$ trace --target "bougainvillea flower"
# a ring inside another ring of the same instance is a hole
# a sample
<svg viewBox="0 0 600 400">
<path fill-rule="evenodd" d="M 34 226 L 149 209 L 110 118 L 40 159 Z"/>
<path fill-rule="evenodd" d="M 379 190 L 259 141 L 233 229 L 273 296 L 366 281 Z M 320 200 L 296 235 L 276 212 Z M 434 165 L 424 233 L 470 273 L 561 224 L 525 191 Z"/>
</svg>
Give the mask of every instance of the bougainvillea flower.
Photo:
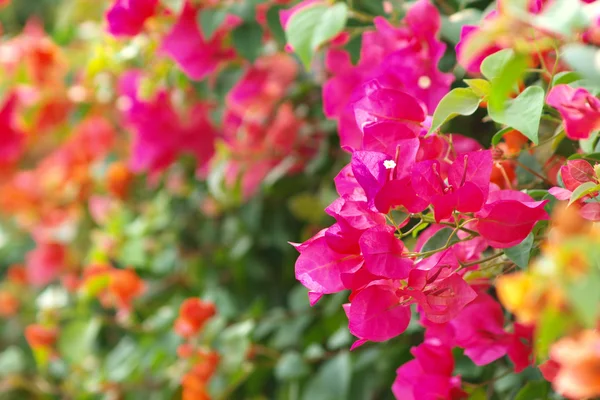
<svg viewBox="0 0 600 400">
<path fill-rule="evenodd" d="M 344 305 L 344 309 L 349 320 L 349 327 L 350 333 L 359 338 L 358 346 L 367 340 L 378 342 L 389 340 L 405 331 L 410 321 L 411 315 L 410 306 L 406 304 L 402 306 L 396 292 L 397 287 L 392 281 L 380 280 L 373 282 L 353 296 L 351 303 Z"/>
<path fill-rule="evenodd" d="M 66 268 L 66 248 L 62 245 L 58 243 L 48 243 L 44 242 L 38 244 L 35 249 L 26 254 L 26 264 L 28 276 L 28 281 L 35 286 L 44 286 L 56 279 L 61 272 Z"/>
<path fill-rule="evenodd" d="M 526 325 L 514 322 L 514 331 L 510 337 L 510 343 L 508 349 L 508 357 L 513 362 L 515 373 L 519 373 L 528 367 L 535 365 L 535 362 L 533 354 L 534 332 L 534 326 Z"/>
<path fill-rule="evenodd" d="M 551 359 L 555 361 L 559 367 L 553 380 L 553 387 L 560 394 L 567 397 L 580 399 L 600 396 L 600 372 L 598 367 L 600 364 L 600 334 L 594 330 L 587 330 L 575 337 L 566 337 L 553 344 L 550 351 Z"/>
<path fill-rule="evenodd" d="M 392 279 L 403 279 L 407 278 L 413 265 L 412 261 L 404 255 L 404 244 L 394 236 L 395 229 L 387 225 L 381 225 L 369 229 L 363 233 L 359 241 L 361 251 L 364 258 L 364 266 L 371 274 L 382 277 Z"/>
<path fill-rule="evenodd" d="M 8 95 L 0 111 L 0 169 L 8 168 L 14 165 L 19 159 L 23 153 L 25 142 L 25 134 L 16 126 L 16 110 L 18 98 L 16 94 L 13 93 Z"/>
<path fill-rule="evenodd" d="M 393 393 L 398 400 L 444 399 L 455 400 L 467 398 L 467 394 L 461 390 L 461 380 L 459 376 L 453 376 L 454 366 L 454 358 L 450 347 L 434 339 L 428 339 L 419 346 L 411 348 L 411 352 L 415 358 L 398 368 L 396 379 L 392 387 Z"/>
<path fill-rule="evenodd" d="M 213 317 L 216 313 L 216 309 L 213 303 L 203 301 L 197 298 L 188 298 L 180 305 L 179 316 L 175 323 L 175 330 L 179 335 L 188 338 L 198 333 L 209 319 Z"/>
<path fill-rule="evenodd" d="M 506 354 L 509 346 L 508 335 L 504 330 L 504 316 L 500 304 L 487 294 L 481 293 L 475 300 L 465 307 L 463 311 L 455 318 L 450 322 L 455 328 L 455 335 L 456 345 L 464 349 L 464 354 L 470 358 L 476 365 L 486 365 L 498 359 Z"/>
<path fill-rule="evenodd" d="M 492 156 L 490 151 L 479 151 L 465 154 L 455 160 L 448 170 L 448 184 L 442 179 L 440 162 L 436 160 L 429 160 L 418 163 L 412 168 L 412 185 L 419 196 L 433 205 L 436 221 L 440 221 L 450 217 L 455 209 L 460 212 L 478 212 L 482 207 L 487 199 L 489 188 L 489 179 L 492 168 Z"/>
<path fill-rule="evenodd" d="M 385 87 L 377 80 L 371 80 L 363 85 L 361 89 L 363 94 L 360 98 L 353 103 L 354 113 L 358 127 L 363 130 L 365 126 L 379 122 L 386 121 L 395 121 L 402 122 L 419 126 L 425 119 L 425 112 L 422 106 L 416 98 L 402 91 Z"/>
<path fill-rule="evenodd" d="M 461 276 L 455 273 L 450 273 L 448 268 L 439 267 L 430 270 L 414 269 L 410 272 L 408 282 L 408 287 L 401 291 L 402 294 L 413 297 L 427 318 L 431 321 L 437 323 L 445 323 L 457 316 L 462 311 L 465 306 L 471 302 L 477 297 L 477 293 L 467 284 Z"/>
<path fill-rule="evenodd" d="M 137 93 L 142 78 L 140 73 L 136 71 L 130 71 L 121 78 L 120 91 L 127 100 L 128 107 L 124 111 L 127 122 L 135 131 L 130 167 L 133 172 L 149 171 L 151 173 L 157 173 L 168 167 L 181 153 L 192 153 L 197 158 L 199 171 L 203 171 L 214 152 L 214 140 L 216 133 L 210 122 L 208 115 L 208 108 L 203 104 L 195 104 L 189 111 L 189 118 L 184 119 L 177 113 L 170 100 L 169 94 L 165 91 L 160 91 L 149 101 L 141 100 Z"/>
<path fill-rule="evenodd" d="M 206 41 L 203 37 L 196 20 L 198 10 L 194 8 L 187 2 L 177 22 L 168 35 L 164 37 L 161 47 L 162 51 L 172 58 L 189 78 L 195 80 L 201 80 L 214 71 L 221 62 L 231 59 L 235 56 L 235 52 L 232 48 L 224 46 L 223 41 L 225 30 L 217 31 L 210 41 Z M 228 30 L 237 24 L 224 21 L 224 25 Z"/>
<path fill-rule="evenodd" d="M 499 190 L 490 193 L 486 204 L 480 212 L 475 215 L 478 219 L 476 229 L 488 242 L 492 246 L 498 248 L 507 248 L 518 244 L 525 239 L 537 221 L 546 220 L 550 218 L 544 208 L 548 200 L 536 202 L 528 195 L 520 191 L 508 190 Z"/>
<path fill-rule="evenodd" d="M 113 4 L 106 14 L 106 18 L 108 23 L 108 32 L 116 36 L 135 36 L 141 32 L 147 19 L 153 16 L 156 10 L 158 4 L 158 0 L 115 0 Z"/>
<path fill-rule="evenodd" d="M 341 254 L 334 251 L 327 244 L 325 237 L 320 237 L 312 241 L 305 246 L 296 248 L 300 251 L 300 255 L 295 264 L 295 271 L 296 279 L 312 292 L 326 294 L 335 293 L 344 289 L 343 283 L 341 279 L 341 273 L 355 272 L 362 266 L 363 258 L 358 254 Z"/>
<path fill-rule="evenodd" d="M 338 120 L 342 148 L 348 151 L 361 149 L 362 136 L 356 122 L 352 117 L 353 107 L 349 106 L 364 95 L 361 85 L 372 79 L 378 79 L 382 85 L 402 90 L 417 98 L 430 114 L 448 89 L 453 79 L 452 74 L 441 74 L 436 66 L 444 52 L 445 45 L 438 39 L 440 23 L 439 11 L 427 0 L 421 0 L 411 5 L 402 27 L 394 27 L 381 16 L 374 19 L 376 31 L 364 32 L 363 37 L 359 65 L 352 66 L 348 53 L 338 48 L 329 49 L 326 59 L 326 67 L 332 76 L 323 86 L 324 110 L 327 116 Z M 392 71 L 383 65 L 399 70 Z M 385 60 L 389 55 L 390 61 Z"/>
<path fill-rule="evenodd" d="M 597 182 L 596 174 L 591 164 L 585 160 L 579 159 L 574 160 L 569 160 L 565 165 L 560 168 L 560 172 L 565 188 L 573 192 L 578 187 L 583 184 L 589 182 Z"/>
<path fill-rule="evenodd" d="M 551 106 L 557 109 L 562 116 L 566 135 L 572 140 L 587 139 L 593 131 L 600 129 L 600 100 L 593 96 L 586 88 L 574 88 L 564 84 L 553 86 L 547 97 L 546 102 Z"/>
<path fill-rule="evenodd" d="M 485 58 L 503 49 L 494 43 L 492 43 L 480 50 L 478 53 L 467 60 L 463 55 L 465 45 L 468 41 L 473 40 L 480 34 L 480 29 L 478 26 L 468 25 L 464 25 L 461 30 L 460 39 L 455 48 L 457 58 L 462 66 L 465 68 L 468 73 L 475 75 L 480 73 L 481 64 Z M 492 18 L 497 13 L 493 12 L 488 15 L 485 19 Z"/>
</svg>

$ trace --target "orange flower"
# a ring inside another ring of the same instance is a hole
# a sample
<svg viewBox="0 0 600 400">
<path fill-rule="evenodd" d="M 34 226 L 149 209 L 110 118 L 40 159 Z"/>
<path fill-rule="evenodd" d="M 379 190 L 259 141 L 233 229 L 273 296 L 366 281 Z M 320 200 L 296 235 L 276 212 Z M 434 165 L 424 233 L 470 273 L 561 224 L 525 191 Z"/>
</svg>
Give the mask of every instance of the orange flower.
<svg viewBox="0 0 600 400">
<path fill-rule="evenodd" d="M 183 376 L 182 383 L 183 389 L 182 400 L 210 400 L 210 395 L 208 394 L 205 381 L 201 379 L 193 373 L 191 372 Z"/>
<path fill-rule="evenodd" d="M 208 319 L 215 315 L 216 312 L 214 304 L 208 302 L 204 302 L 197 298 L 185 299 L 180 308 L 179 318 L 175 321 L 175 331 L 180 335 L 184 337 L 189 337 L 198 333 Z"/>
<path fill-rule="evenodd" d="M 15 314 L 18 310 L 19 306 L 19 302 L 17 298 L 11 293 L 6 291 L 0 291 L 0 316 L 5 317 L 9 317 Z"/>
<path fill-rule="evenodd" d="M 133 179 L 133 175 L 124 162 L 115 162 L 110 165 L 107 171 L 107 188 L 110 193 L 117 198 L 124 199 L 127 195 L 130 186 Z"/>
<path fill-rule="evenodd" d="M 115 298 L 117 303 L 117 307 L 126 309 L 130 308 L 132 300 L 142 294 L 145 288 L 145 285 L 143 281 L 136 273 L 136 272 L 130 269 L 122 270 L 114 269 L 110 274 L 110 281 L 108 289 L 109 291 Z"/>
<path fill-rule="evenodd" d="M 547 307 L 552 307 L 556 309 L 560 309 L 564 302 L 562 293 L 559 288 L 549 282 L 544 281 L 542 277 L 523 272 L 518 272 L 513 274 L 498 276 L 496 283 L 496 288 L 499 300 L 505 308 L 514 314 L 519 322 L 528 325 L 535 323 L 542 311 Z"/>
<path fill-rule="evenodd" d="M 25 332 L 25 337 L 29 344 L 33 348 L 51 348 L 55 343 L 57 339 L 58 334 L 58 330 L 53 327 L 49 327 L 38 324 L 33 324 L 26 327 Z"/>
<path fill-rule="evenodd" d="M 564 396 L 580 399 L 585 398 L 592 398 L 600 396 L 600 333 L 593 330 L 586 330 L 577 336 L 563 338 L 552 346 L 551 351 L 551 358 L 558 363 L 560 367 L 553 381 L 553 385 L 556 391 Z"/>
<path fill-rule="evenodd" d="M 18 285 L 26 285 L 28 281 L 27 276 L 27 272 L 25 266 L 21 264 L 12 264 L 8 269 L 7 273 L 7 277 L 8 281 Z"/>
</svg>

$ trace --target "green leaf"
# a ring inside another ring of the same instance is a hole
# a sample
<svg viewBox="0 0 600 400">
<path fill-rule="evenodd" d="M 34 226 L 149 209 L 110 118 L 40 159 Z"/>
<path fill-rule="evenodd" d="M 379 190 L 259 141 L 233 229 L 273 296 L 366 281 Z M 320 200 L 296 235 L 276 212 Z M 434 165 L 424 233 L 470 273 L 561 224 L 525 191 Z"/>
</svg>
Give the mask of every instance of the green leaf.
<svg viewBox="0 0 600 400">
<path fill-rule="evenodd" d="M 203 34 L 205 40 L 210 40 L 213 36 L 216 31 L 225 19 L 228 13 L 226 9 L 218 8 L 205 8 L 198 12 L 197 17 L 197 22 Z"/>
<path fill-rule="evenodd" d="M 498 145 L 502 139 L 505 134 L 513 130 L 514 129 L 510 127 L 506 127 L 499 131 L 492 137 L 491 144 L 494 146 Z"/>
<path fill-rule="evenodd" d="M 506 101 L 504 108 L 499 109 L 489 104 L 488 109 L 489 115 L 494 121 L 511 127 L 520 132 L 531 140 L 535 144 L 539 143 L 538 131 L 546 94 L 542 88 L 535 86 L 531 86 L 524 90 L 519 96 L 514 99 Z"/>
<path fill-rule="evenodd" d="M 600 153 L 596 153 L 582 154 L 576 153 L 567 158 L 569 159 L 568 160 L 582 159 L 594 161 L 600 161 Z"/>
<path fill-rule="evenodd" d="M 600 64 L 595 60 L 598 60 L 600 56 L 600 50 L 593 46 L 589 46 L 581 44 L 568 44 L 562 47 L 561 60 L 563 60 L 570 66 L 577 71 L 584 77 L 596 84 L 600 83 Z"/>
<path fill-rule="evenodd" d="M 441 37 L 456 45 L 460 40 L 461 32 L 463 25 L 476 25 L 481 19 L 482 14 L 481 11 L 473 8 L 463 9 L 449 16 L 442 15 Z"/>
<path fill-rule="evenodd" d="M 337 400 L 347 398 L 350 386 L 351 370 L 351 359 L 349 353 L 345 351 L 324 363 L 315 376 L 307 383 L 305 391 L 303 395 L 303 400 Z"/>
<path fill-rule="evenodd" d="M 262 41 L 263 31 L 261 26 L 253 21 L 251 22 L 245 22 L 232 31 L 232 42 L 237 52 L 245 58 L 251 61 L 256 60 L 260 54 L 262 47 Z"/>
<path fill-rule="evenodd" d="M 521 243 L 515 246 L 505 249 L 505 255 L 518 266 L 524 269 L 528 267 L 530 255 L 534 240 L 534 236 L 531 232 Z"/>
<path fill-rule="evenodd" d="M 490 94 L 491 86 L 490 82 L 484 79 L 465 79 L 464 82 L 473 90 L 475 94 L 482 98 L 486 97 Z"/>
<path fill-rule="evenodd" d="M 539 322 L 537 326 L 535 345 L 535 351 L 538 359 L 546 359 L 551 345 L 567 331 L 572 321 L 559 311 L 552 308 L 548 308 L 543 311 Z"/>
<path fill-rule="evenodd" d="M 510 93 L 514 90 L 525 71 L 528 65 L 529 57 L 522 54 L 514 54 L 502 67 L 497 76 L 493 78 L 489 98 L 489 107 L 492 107 L 499 111 L 503 110 L 507 99 Z"/>
<path fill-rule="evenodd" d="M 279 12 L 284 8 L 279 6 L 270 7 L 267 13 L 267 24 L 269 31 L 273 36 L 278 43 L 282 45 L 286 44 L 286 38 L 284 30 L 281 24 L 280 19 Z"/>
<path fill-rule="evenodd" d="M 25 370 L 26 366 L 26 362 L 25 355 L 22 349 L 16 346 L 12 346 L 7 348 L 0 353 L 0 376 L 5 376 L 19 373 Z"/>
<path fill-rule="evenodd" d="M 247 320 L 230 326 L 222 332 L 218 339 L 217 347 L 223 356 L 222 365 L 223 370 L 227 372 L 232 373 L 240 369 L 241 366 L 246 358 L 246 354 L 250 346 L 250 336 L 254 327 L 254 322 L 251 320 Z"/>
<path fill-rule="evenodd" d="M 542 13 L 534 17 L 532 21 L 533 25 L 545 31 L 554 33 L 568 37 L 573 35 L 574 32 L 585 28 L 586 23 L 581 2 L 574 2 L 571 0 L 555 0 L 545 7 Z"/>
<path fill-rule="evenodd" d="M 440 128 L 443 124 L 457 116 L 460 115 L 466 116 L 471 115 L 478 109 L 481 99 L 472 88 L 456 88 L 445 95 L 438 105 L 434 113 L 431 127 L 429 130 L 429 134 Z"/>
<path fill-rule="evenodd" d="M 457 243 L 459 239 L 457 235 L 453 235 L 451 240 L 450 238 L 452 234 L 453 230 L 449 228 L 443 228 L 438 231 L 428 239 L 426 243 L 422 246 L 421 252 L 427 252 L 443 248 L 450 239 L 450 244 Z"/>
<path fill-rule="evenodd" d="M 289 20 L 286 31 L 286 36 L 289 44 L 293 46 L 294 50 L 307 70 L 310 68 L 314 53 L 321 45 L 333 38 L 343 30 L 346 24 L 348 11 L 346 3 L 337 3 L 332 6 L 322 5 L 316 5 L 304 8 L 293 15 Z"/>
<path fill-rule="evenodd" d="M 101 321 L 97 318 L 93 318 L 88 320 L 75 320 L 69 323 L 60 333 L 58 344 L 59 351 L 63 359 L 69 363 L 73 364 L 77 364 L 83 361 L 83 359 L 91 353 L 95 341 L 101 327 Z"/>
<path fill-rule="evenodd" d="M 480 70 L 484 77 L 491 81 L 495 78 L 500 74 L 504 67 L 513 57 L 515 53 L 512 49 L 505 49 L 492 54 L 484 59 L 481 65 Z"/>
<path fill-rule="evenodd" d="M 597 269 L 590 269 L 590 273 L 583 279 L 579 279 L 577 282 L 567 285 L 567 294 L 570 303 L 582 324 L 588 328 L 594 328 L 600 315 L 600 309 L 596 305 L 600 304 L 600 273 Z"/>
<path fill-rule="evenodd" d="M 136 354 L 137 344 L 131 337 L 124 337 L 106 356 L 104 367 L 107 378 L 113 382 L 122 382 L 126 380 L 136 368 L 139 364 L 139 354 Z"/>
<path fill-rule="evenodd" d="M 562 84 L 569 84 L 576 81 L 580 80 L 582 78 L 580 74 L 576 72 L 572 71 L 562 71 L 564 72 L 560 72 L 554 76 L 552 82 L 552 86 L 554 86 Z"/>
<path fill-rule="evenodd" d="M 183 9 L 185 4 L 185 0 L 160 0 L 161 4 L 166 8 L 172 12 L 173 14 L 178 15 L 182 12 Z"/>
<path fill-rule="evenodd" d="M 307 364 L 299 353 L 295 351 L 288 351 L 281 356 L 275 367 L 274 373 L 276 378 L 280 380 L 296 380 L 306 376 L 311 372 Z"/>
<path fill-rule="evenodd" d="M 514 400 L 544 400 L 548 398 L 549 388 L 549 383 L 545 381 L 529 381 L 517 394 Z"/>
<path fill-rule="evenodd" d="M 595 182 L 585 182 L 579 186 L 573 191 L 570 199 L 568 204 L 570 205 L 576 201 L 587 195 L 600 190 L 600 186 Z"/>
</svg>

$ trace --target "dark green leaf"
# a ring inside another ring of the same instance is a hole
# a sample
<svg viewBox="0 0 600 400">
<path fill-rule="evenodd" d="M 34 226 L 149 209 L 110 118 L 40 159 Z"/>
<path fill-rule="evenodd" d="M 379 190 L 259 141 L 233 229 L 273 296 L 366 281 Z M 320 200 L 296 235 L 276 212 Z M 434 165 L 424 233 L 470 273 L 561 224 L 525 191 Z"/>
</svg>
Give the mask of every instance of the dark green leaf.
<svg viewBox="0 0 600 400">
<path fill-rule="evenodd" d="M 349 353 L 345 351 L 324 363 L 315 376 L 308 383 L 305 391 L 303 395 L 303 400 L 337 400 L 347 398 L 351 375 L 351 359 Z"/>
<path fill-rule="evenodd" d="M 518 392 L 514 400 L 544 400 L 548 398 L 549 387 L 549 383 L 545 381 L 530 381 Z"/>
<path fill-rule="evenodd" d="M 309 374 L 310 370 L 308 366 L 300 354 L 295 351 L 288 351 L 281 356 L 275 367 L 275 376 L 280 380 L 294 380 L 299 379 Z"/>
<path fill-rule="evenodd" d="M 251 61 L 253 61 L 260 55 L 263 31 L 261 26 L 255 22 L 245 22 L 234 30 L 232 33 L 232 40 L 237 52 L 245 58 Z"/>
<path fill-rule="evenodd" d="M 455 243 L 459 240 L 457 236 L 452 234 L 453 230 L 449 228 L 443 228 L 438 231 L 431 237 L 427 241 L 422 247 L 421 252 L 427 252 L 442 248 L 447 244 L 449 239 L 451 244 Z M 451 235 L 453 239 L 450 239 Z"/>
<path fill-rule="evenodd" d="M 505 249 L 505 255 L 518 266 L 522 268 L 527 268 L 529 261 L 530 255 L 534 240 L 534 236 L 531 232 L 521 243 L 515 246 Z"/>
</svg>

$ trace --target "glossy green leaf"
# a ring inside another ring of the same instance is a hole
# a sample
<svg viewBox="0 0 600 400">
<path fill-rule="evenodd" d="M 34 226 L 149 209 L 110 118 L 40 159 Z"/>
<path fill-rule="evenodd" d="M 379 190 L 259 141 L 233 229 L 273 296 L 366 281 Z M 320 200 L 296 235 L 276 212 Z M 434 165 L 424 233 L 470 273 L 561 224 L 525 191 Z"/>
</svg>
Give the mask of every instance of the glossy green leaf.
<svg viewBox="0 0 600 400">
<path fill-rule="evenodd" d="M 488 103 L 488 107 L 493 108 L 501 112 L 504 108 L 509 95 L 515 88 L 522 77 L 529 63 L 529 56 L 522 54 L 514 54 L 502 67 L 498 74 L 492 80 Z"/>
<path fill-rule="evenodd" d="M 484 77 L 491 81 L 499 75 L 504 68 L 505 65 L 513 58 L 515 53 L 512 49 L 504 49 L 486 57 L 481 64 L 480 70 Z"/>
<path fill-rule="evenodd" d="M 594 182 L 585 182 L 577 187 L 572 193 L 571 197 L 569 201 L 569 206 L 576 201 L 587 195 L 600 190 L 600 185 Z"/>
<path fill-rule="evenodd" d="M 542 88 L 535 86 L 531 86 L 524 90 L 519 96 L 514 99 L 506 101 L 505 106 L 500 109 L 496 108 L 489 104 L 488 109 L 490 117 L 496 122 L 509 126 L 517 130 L 527 137 L 535 144 L 539 144 L 539 126 L 545 99 L 545 93 Z"/>
<path fill-rule="evenodd" d="M 337 3 L 332 6 L 323 5 L 319 4 L 302 9 L 293 15 L 288 22 L 286 30 L 286 36 L 289 44 L 293 46 L 295 52 L 302 62 L 306 69 L 309 69 L 315 52 L 318 48 L 329 40 L 333 38 L 343 30 L 346 24 L 348 11 L 346 3 Z"/>
<path fill-rule="evenodd" d="M 467 116 L 472 114 L 478 109 L 481 99 L 472 88 L 459 88 L 454 89 L 444 96 L 438 105 L 434 113 L 431 127 L 429 130 L 429 134 L 430 134 L 438 129 L 445 123 L 459 115 Z"/>
</svg>

